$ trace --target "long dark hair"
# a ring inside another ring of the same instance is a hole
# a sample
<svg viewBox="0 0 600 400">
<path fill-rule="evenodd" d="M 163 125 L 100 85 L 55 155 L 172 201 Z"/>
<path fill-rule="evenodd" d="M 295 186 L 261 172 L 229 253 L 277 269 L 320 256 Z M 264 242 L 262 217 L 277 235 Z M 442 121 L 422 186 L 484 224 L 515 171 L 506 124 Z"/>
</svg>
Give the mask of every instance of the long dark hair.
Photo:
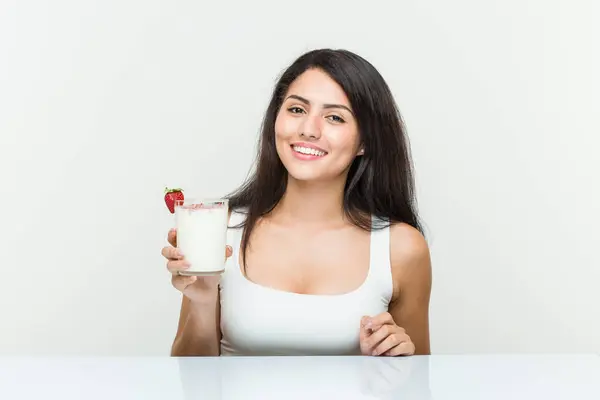
<svg viewBox="0 0 600 400">
<path fill-rule="evenodd" d="M 416 209 L 413 168 L 408 139 L 406 135 L 403 121 L 388 85 L 373 65 L 358 55 L 346 50 L 318 49 L 304 54 L 294 61 L 283 73 L 275 87 L 263 121 L 255 169 L 243 185 L 227 197 L 231 208 L 235 210 L 242 209 L 246 215 L 241 247 L 244 262 L 252 231 L 259 219 L 273 210 L 284 194 L 287 184 L 287 172 L 278 155 L 275 143 L 275 121 L 289 87 L 296 78 L 308 69 L 315 68 L 327 73 L 344 91 L 354 112 L 360 137 L 365 154 L 356 158 L 350 167 L 344 191 L 343 204 L 345 214 L 353 224 L 365 230 L 377 229 L 396 222 L 407 223 L 423 233 Z M 371 214 L 387 222 L 372 226 Z"/>
</svg>

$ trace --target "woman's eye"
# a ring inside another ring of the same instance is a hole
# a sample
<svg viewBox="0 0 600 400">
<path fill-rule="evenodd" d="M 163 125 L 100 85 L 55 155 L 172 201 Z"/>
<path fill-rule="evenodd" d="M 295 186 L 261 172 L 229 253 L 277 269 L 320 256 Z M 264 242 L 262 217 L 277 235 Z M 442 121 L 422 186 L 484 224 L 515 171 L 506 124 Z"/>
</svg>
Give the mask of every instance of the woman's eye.
<svg viewBox="0 0 600 400">
<path fill-rule="evenodd" d="M 342 123 L 346 122 L 340 117 L 336 115 L 332 115 L 328 117 L 331 121 L 338 123 Z"/>
<path fill-rule="evenodd" d="M 302 108 L 298 107 L 291 107 L 287 110 L 295 114 L 302 113 L 305 111 Z"/>
</svg>

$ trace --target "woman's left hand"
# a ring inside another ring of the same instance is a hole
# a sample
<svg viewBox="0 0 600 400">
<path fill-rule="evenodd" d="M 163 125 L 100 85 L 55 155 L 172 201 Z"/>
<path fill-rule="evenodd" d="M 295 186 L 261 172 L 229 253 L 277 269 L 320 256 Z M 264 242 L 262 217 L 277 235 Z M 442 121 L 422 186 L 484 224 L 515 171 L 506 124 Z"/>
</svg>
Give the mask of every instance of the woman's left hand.
<svg viewBox="0 0 600 400">
<path fill-rule="evenodd" d="M 402 327 L 397 326 L 389 312 L 385 312 L 373 317 L 366 316 L 361 319 L 360 334 L 360 346 L 362 355 L 385 356 L 402 356 L 413 355 L 415 352 L 415 346 L 411 339 Z"/>
</svg>

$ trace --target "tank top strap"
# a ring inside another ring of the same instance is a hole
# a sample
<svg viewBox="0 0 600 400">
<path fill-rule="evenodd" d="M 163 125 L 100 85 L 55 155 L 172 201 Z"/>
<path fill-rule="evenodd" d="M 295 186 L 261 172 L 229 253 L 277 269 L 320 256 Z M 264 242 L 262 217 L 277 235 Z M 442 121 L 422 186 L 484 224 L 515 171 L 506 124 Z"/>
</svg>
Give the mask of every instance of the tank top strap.
<svg viewBox="0 0 600 400">
<path fill-rule="evenodd" d="M 393 291 L 393 283 L 391 267 L 390 246 L 390 229 L 388 220 L 372 216 L 372 226 L 370 252 L 370 279 L 378 288 L 383 300 L 389 303 L 392 297 Z"/>
</svg>

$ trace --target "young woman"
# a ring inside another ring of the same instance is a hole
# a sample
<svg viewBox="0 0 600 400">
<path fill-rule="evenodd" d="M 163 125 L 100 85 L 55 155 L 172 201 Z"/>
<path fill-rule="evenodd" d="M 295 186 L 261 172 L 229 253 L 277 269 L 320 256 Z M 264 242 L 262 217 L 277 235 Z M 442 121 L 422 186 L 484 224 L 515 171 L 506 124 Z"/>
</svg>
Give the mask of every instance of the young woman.
<svg viewBox="0 0 600 400">
<path fill-rule="evenodd" d="M 187 267 L 185 255 L 178 254 L 174 229 L 167 234 L 170 245 L 163 249 L 174 287 L 184 293 L 179 323 L 171 355 L 371 355 L 394 356 L 430 353 L 428 313 L 432 278 L 429 252 L 415 208 L 412 167 L 408 142 L 394 99 L 384 79 L 369 62 L 350 51 L 323 49 L 309 52 L 300 57 L 284 72 L 276 86 L 264 118 L 256 169 L 250 179 L 229 197 L 231 211 L 226 271 L 219 277 L 184 277 L 177 273 Z"/>
</svg>

